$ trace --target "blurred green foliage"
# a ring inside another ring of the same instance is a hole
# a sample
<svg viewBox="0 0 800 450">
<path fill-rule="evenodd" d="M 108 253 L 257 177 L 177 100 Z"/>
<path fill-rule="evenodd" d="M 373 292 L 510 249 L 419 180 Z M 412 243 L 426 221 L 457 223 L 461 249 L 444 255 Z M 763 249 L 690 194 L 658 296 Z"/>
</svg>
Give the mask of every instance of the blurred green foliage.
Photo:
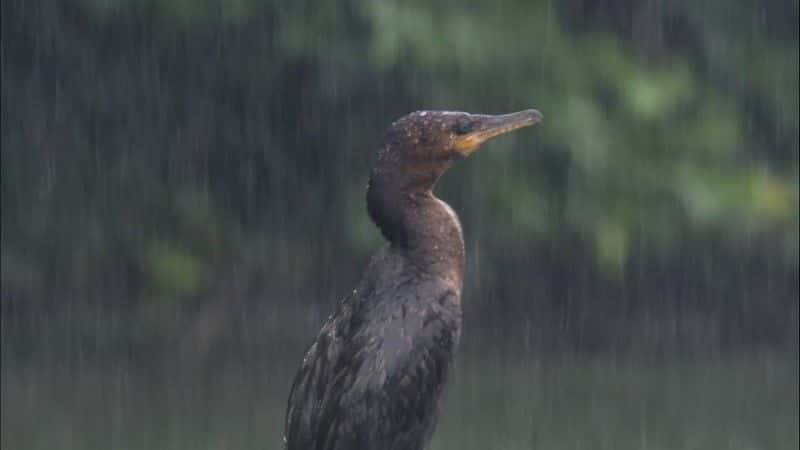
<svg viewBox="0 0 800 450">
<path fill-rule="evenodd" d="M 440 108 L 492 113 L 535 107 L 544 112 L 546 122 L 535 131 L 500 140 L 446 177 L 441 191 L 460 211 L 478 263 L 492 261 L 497 278 L 482 278 L 484 292 L 501 291 L 523 303 L 527 294 L 520 287 L 520 261 L 509 256 L 521 249 L 525 264 L 543 260 L 569 268 L 580 261 L 584 271 L 623 276 L 618 283 L 632 284 L 630 274 L 649 264 L 694 272 L 683 262 L 711 258 L 718 278 L 760 279 L 757 269 L 740 278 L 736 269 L 767 260 L 779 280 L 796 279 L 798 267 L 798 2 L 790 0 L 764 4 L 755 0 L 650 2 L 601 0 L 461 2 L 351 0 L 339 2 L 228 0 L 75 0 L 67 2 L 9 2 L 3 6 L 3 302 L 9 306 L 19 298 L 53 298 L 66 291 L 78 298 L 124 297 L 135 304 L 147 291 L 156 298 L 218 297 L 214 287 L 241 276 L 241 264 L 264 273 L 253 284 L 270 288 L 277 304 L 291 298 L 338 296 L 380 239 L 362 209 L 368 164 L 387 123 L 410 110 Z M 703 288 L 704 294 L 725 302 L 730 284 L 719 280 Z M 30 287 L 29 279 L 51 280 L 46 290 Z M 782 301 L 762 307 L 773 312 L 787 308 Z M 784 286 L 776 297 L 797 289 Z M 555 278 L 564 289 L 573 282 Z"/>
<path fill-rule="evenodd" d="M 153 243 L 147 247 L 147 259 L 144 265 L 150 273 L 151 283 L 158 292 L 167 292 L 179 295 L 185 295 L 196 294 L 203 287 L 202 285 L 208 274 L 197 260 L 190 255 L 180 250 L 165 244 Z"/>
<path fill-rule="evenodd" d="M 382 68 L 417 66 L 444 83 L 436 87 L 437 104 L 467 105 L 480 109 L 480 102 L 466 97 L 463 85 L 478 87 L 479 98 L 514 98 L 513 105 L 534 105 L 545 111 L 547 121 L 541 129 L 543 147 L 568 154 L 569 168 L 560 185 L 538 186 L 528 180 L 539 175 L 523 164 L 504 172 L 499 184 L 510 187 L 485 190 L 499 210 L 510 213 L 503 221 L 517 240 L 548 239 L 550 230 L 579 229 L 594 242 L 599 263 L 618 268 L 632 249 L 631 242 L 654 241 L 662 249 L 689 233 L 739 240 L 751 234 L 768 234 L 785 242 L 788 258 L 796 261 L 798 244 L 797 159 L 798 109 L 798 67 L 796 27 L 792 46 L 764 42 L 738 42 L 739 38 L 720 37 L 733 55 L 748 54 L 732 70 L 742 84 L 749 84 L 780 125 L 780 140 L 789 145 L 771 152 L 779 156 L 779 163 L 769 167 L 760 134 L 772 132 L 747 124 L 757 119 L 745 93 L 720 89 L 698 63 L 689 59 L 687 48 L 650 49 L 633 40 L 608 32 L 576 33 L 561 26 L 559 13 L 552 2 L 506 2 L 501 6 L 486 2 L 457 8 L 421 2 L 363 2 L 374 33 L 369 45 L 371 60 Z M 659 12 L 664 15 L 690 16 L 692 9 L 679 4 Z M 550 214 L 526 214 L 524 210 L 557 211 Z M 647 9 L 647 5 L 630 5 L 632 9 Z"/>
<path fill-rule="evenodd" d="M 355 21 L 367 29 L 367 58 L 350 64 L 375 67 L 379 71 L 424 72 L 434 86 L 423 90 L 434 94 L 419 107 L 446 105 L 481 111 L 506 98 L 514 105 L 539 107 L 548 117 L 539 146 L 565 153 L 570 165 L 560 185 L 541 186 L 528 180 L 538 175 L 525 165 L 507 169 L 496 188 L 483 190 L 493 206 L 509 215 L 501 221 L 515 239 L 543 240 L 564 229 L 581 230 L 594 244 L 598 263 L 620 268 L 636 241 L 654 241 L 662 249 L 686 233 L 716 236 L 736 240 L 753 233 L 776 235 L 785 242 L 789 259 L 798 257 L 798 70 L 797 35 L 771 36 L 766 22 L 750 41 L 737 35 L 756 18 L 733 14 L 740 27 L 727 24 L 715 34 L 707 30 L 707 10 L 719 11 L 732 6 L 713 1 L 701 12 L 688 1 L 660 7 L 652 21 L 701 20 L 699 47 L 723 47 L 710 54 L 716 59 L 725 54 L 720 70 L 747 89 L 735 91 L 717 86 L 713 74 L 695 61 L 681 36 L 670 36 L 662 29 L 657 39 L 677 41 L 673 47 L 653 48 L 612 30 L 567 30 L 559 16 L 575 12 L 569 8 L 590 2 L 568 2 L 560 8 L 552 1 L 469 2 L 465 4 L 361 0 L 350 2 L 301 2 L 301 6 L 249 0 L 152 0 L 158 15 L 199 26 L 212 19 L 245 21 L 260 13 L 275 14 L 284 52 L 335 66 L 340 62 L 324 55 L 338 55 L 343 47 L 356 54 L 361 47 L 360 34 L 350 32 Z M 769 161 L 760 138 L 769 131 L 747 124 L 757 119 L 748 95 L 755 95 L 766 108 L 786 147 L 771 149 L 780 161 Z M 653 6 L 619 3 L 637 12 Z M 787 9 L 796 16 L 798 5 L 789 3 Z M 747 10 L 758 6 L 740 1 Z M 527 213 L 546 209 L 550 214 Z"/>
</svg>

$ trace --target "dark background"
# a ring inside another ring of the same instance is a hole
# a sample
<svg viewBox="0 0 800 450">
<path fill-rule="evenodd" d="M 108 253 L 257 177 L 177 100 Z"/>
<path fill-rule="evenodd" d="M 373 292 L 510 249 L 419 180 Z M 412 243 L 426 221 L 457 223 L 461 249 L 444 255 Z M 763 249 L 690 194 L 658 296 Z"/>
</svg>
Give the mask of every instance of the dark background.
<svg viewBox="0 0 800 450">
<path fill-rule="evenodd" d="M 294 371 L 323 320 L 350 290 L 381 238 L 365 214 L 364 193 L 370 163 L 388 123 L 408 112 L 425 108 L 500 113 L 535 107 L 546 115 L 542 126 L 494 141 L 448 173 L 437 189 L 463 219 L 468 257 L 464 335 L 446 412 L 434 448 L 715 448 L 748 449 L 798 448 L 798 2 L 749 0 L 420 2 L 350 0 L 338 2 L 227 0 L 2 0 L 2 448 L 279 448 L 283 408 Z"/>
</svg>

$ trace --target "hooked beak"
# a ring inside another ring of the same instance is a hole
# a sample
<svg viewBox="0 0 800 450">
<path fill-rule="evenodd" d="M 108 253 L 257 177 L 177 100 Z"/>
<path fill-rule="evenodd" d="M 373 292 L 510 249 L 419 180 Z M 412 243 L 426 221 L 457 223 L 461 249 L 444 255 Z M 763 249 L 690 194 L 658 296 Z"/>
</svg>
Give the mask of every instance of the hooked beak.
<svg viewBox="0 0 800 450">
<path fill-rule="evenodd" d="M 468 156 L 488 140 L 495 137 L 517 129 L 538 124 L 543 120 L 543 115 L 538 111 L 534 109 L 530 109 L 522 111 L 503 115 L 472 115 L 472 129 L 467 133 L 456 137 L 453 148 L 464 156 Z"/>
</svg>

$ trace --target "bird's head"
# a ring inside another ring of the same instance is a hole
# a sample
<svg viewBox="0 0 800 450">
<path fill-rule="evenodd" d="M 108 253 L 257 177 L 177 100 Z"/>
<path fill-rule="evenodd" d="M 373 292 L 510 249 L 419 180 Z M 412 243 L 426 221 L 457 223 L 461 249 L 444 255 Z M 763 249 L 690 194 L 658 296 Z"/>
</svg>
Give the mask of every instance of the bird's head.
<svg viewBox="0 0 800 450">
<path fill-rule="evenodd" d="M 395 121 L 386 132 L 383 149 L 379 154 L 379 159 L 376 169 L 387 168 L 403 172 L 406 183 L 413 187 L 430 188 L 454 161 L 470 155 L 490 139 L 505 133 L 541 122 L 543 115 L 536 110 L 531 109 L 503 115 L 488 115 L 446 111 L 420 111 L 409 114 Z"/>
</svg>

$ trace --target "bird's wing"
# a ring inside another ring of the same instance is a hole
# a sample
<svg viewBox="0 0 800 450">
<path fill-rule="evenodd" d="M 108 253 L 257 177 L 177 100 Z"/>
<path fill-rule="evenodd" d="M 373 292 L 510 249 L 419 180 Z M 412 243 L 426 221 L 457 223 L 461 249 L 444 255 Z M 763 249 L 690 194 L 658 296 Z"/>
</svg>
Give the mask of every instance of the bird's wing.
<svg viewBox="0 0 800 450">
<path fill-rule="evenodd" d="M 338 391 L 331 389 L 331 383 L 344 383 L 347 371 L 342 369 L 348 365 L 347 353 L 343 351 L 345 338 L 348 330 L 352 325 L 352 299 L 347 298 L 340 305 L 336 313 L 331 316 L 323 326 L 316 340 L 309 349 L 295 378 L 290 392 L 285 427 L 285 436 L 286 450 L 309 450 L 319 448 L 319 430 L 329 413 L 325 411 L 336 403 L 336 399 L 330 397 Z"/>
</svg>

